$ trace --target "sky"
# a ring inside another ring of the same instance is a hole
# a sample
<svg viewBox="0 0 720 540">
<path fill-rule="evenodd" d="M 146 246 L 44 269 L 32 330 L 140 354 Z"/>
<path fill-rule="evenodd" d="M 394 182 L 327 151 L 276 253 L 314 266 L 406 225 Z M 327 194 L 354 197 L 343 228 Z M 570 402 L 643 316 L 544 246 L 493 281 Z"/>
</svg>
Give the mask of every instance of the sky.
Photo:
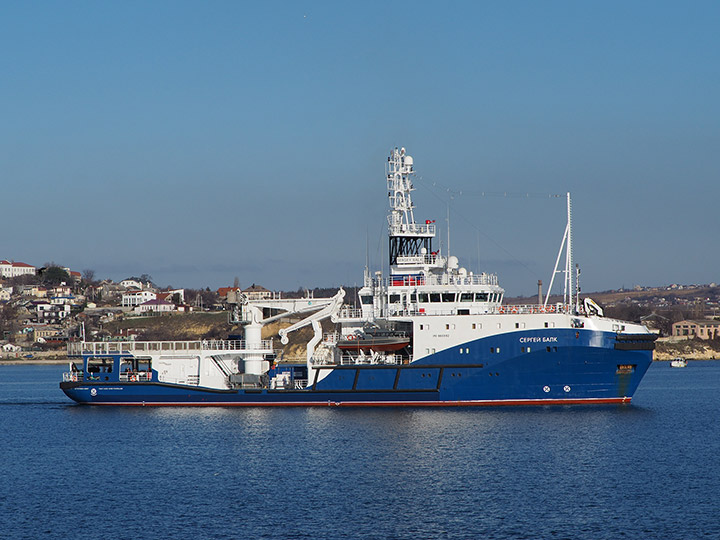
<svg viewBox="0 0 720 540">
<path fill-rule="evenodd" d="M 48 262 L 116 280 L 148 273 L 159 286 L 196 288 L 260 284 L 274 291 L 361 284 L 366 259 L 376 271 L 387 259 L 387 200 L 385 163 L 393 147 L 405 147 L 415 162 L 415 218 L 436 220 L 443 252 L 455 255 L 468 270 L 496 273 L 508 296 L 536 294 L 538 278 L 548 285 L 566 223 L 566 192 L 572 193 L 574 260 L 581 266 L 581 289 L 587 292 L 634 286 L 720 282 L 720 182 L 720 3 L 652 1 L 299 2 L 185 1 L 47 1 L 0 4 L 0 156 L 2 229 L 0 258 L 41 266 Z"/>
</svg>

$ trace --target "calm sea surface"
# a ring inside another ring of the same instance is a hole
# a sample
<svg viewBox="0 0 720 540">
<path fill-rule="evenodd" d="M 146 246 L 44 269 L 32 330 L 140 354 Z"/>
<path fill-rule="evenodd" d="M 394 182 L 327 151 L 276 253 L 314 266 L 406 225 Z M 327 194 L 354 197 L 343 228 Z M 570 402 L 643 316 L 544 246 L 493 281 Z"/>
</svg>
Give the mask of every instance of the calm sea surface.
<svg viewBox="0 0 720 540">
<path fill-rule="evenodd" d="M 654 363 L 629 406 L 427 409 L 257 408 L 96 408 L 73 405 L 57 387 L 65 366 L 0 366 L 0 539 L 224 539 L 247 538 L 292 539 L 411 539 L 538 538 L 599 539 L 638 538 L 671 539 L 720 538 L 720 361 L 693 362 L 685 369 L 671 369 L 667 363 Z"/>
</svg>

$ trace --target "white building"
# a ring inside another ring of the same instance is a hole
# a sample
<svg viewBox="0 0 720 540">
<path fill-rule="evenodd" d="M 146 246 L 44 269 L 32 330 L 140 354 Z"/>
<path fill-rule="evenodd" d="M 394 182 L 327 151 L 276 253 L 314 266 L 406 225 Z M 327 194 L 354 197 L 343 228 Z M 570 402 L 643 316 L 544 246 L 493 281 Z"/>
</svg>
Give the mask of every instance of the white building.
<svg viewBox="0 0 720 540">
<path fill-rule="evenodd" d="M 176 309 L 175 305 L 171 303 L 161 299 L 154 299 L 143 303 L 135 307 L 133 311 L 139 313 L 146 313 L 150 312 L 159 313 L 165 313 L 173 311 Z"/>
<path fill-rule="evenodd" d="M 71 306 L 68 304 L 62 305 L 58 305 L 45 302 L 38 302 L 36 305 L 36 319 L 39 324 L 52 324 L 61 322 L 71 314 Z"/>
<path fill-rule="evenodd" d="M 119 285 L 127 289 L 133 288 L 138 289 L 143 289 L 143 285 L 140 281 L 129 279 L 127 279 L 120 282 Z"/>
<path fill-rule="evenodd" d="M 0 286 L 0 301 L 8 301 L 10 300 L 13 289 L 12 287 L 6 288 L 4 288 Z"/>
<path fill-rule="evenodd" d="M 11 262 L 3 259 L 0 263 L 0 277 L 5 278 L 12 278 L 27 274 L 32 275 L 36 275 L 36 268 L 28 264 L 19 262 Z"/>
<path fill-rule="evenodd" d="M 146 290 L 134 290 L 123 293 L 122 298 L 122 307 L 131 307 L 138 306 L 142 304 L 151 300 L 155 300 L 157 297 L 156 293 Z"/>
</svg>

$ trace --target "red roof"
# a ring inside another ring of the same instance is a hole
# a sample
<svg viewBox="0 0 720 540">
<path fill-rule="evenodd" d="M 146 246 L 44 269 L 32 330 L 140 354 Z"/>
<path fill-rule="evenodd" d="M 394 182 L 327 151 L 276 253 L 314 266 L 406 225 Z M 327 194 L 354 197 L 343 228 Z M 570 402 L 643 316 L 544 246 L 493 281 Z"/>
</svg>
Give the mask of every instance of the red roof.
<svg viewBox="0 0 720 540">
<path fill-rule="evenodd" d="M 6 260 L 2 260 L 1 262 L 0 260 L 0 264 L 6 265 L 10 265 L 16 267 L 27 267 L 34 268 L 34 266 L 25 263 L 19 262 L 11 262 Z"/>
<path fill-rule="evenodd" d="M 227 296 L 228 292 L 233 291 L 238 291 L 242 290 L 238 287 L 220 287 L 217 292 L 219 296 Z"/>
<path fill-rule="evenodd" d="M 156 299 L 154 300 L 150 300 L 143 303 L 140 305 L 172 305 L 171 303 L 161 299 Z"/>
</svg>

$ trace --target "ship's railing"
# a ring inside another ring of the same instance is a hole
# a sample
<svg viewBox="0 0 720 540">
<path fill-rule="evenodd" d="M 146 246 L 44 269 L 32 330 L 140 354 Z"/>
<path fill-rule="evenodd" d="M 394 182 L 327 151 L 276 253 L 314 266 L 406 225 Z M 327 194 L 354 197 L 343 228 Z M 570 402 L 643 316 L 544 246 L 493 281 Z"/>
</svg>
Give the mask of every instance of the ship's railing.
<svg viewBox="0 0 720 540">
<path fill-rule="evenodd" d="M 152 377 L 152 371 L 140 371 L 138 372 L 124 372 L 119 374 L 119 380 L 122 382 L 129 382 L 127 381 L 136 382 L 145 381 L 143 382 L 151 381 Z"/>
<path fill-rule="evenodd" d="M 549 304 L 545 306 L 541 304 L 511 305 L 502 305 L 497 307 L 493 312 L 499 314 L 539 314 L 566 313 L 570 313 L 573 307 L 562 303 L 558 303 L 556 304 Z"/>
<path fill-rule="evenodd" d="M 135 353 L 210 351 L 245 351 L 250 350 L 273 351 L 273 340 L 263 340 L 259 342 L 248 342 L 244 340 L 199 340 L 197 341 L 114 341 L 92 342 L 69 342 L 67 349 L 68 356 L 98 356 L 122 353 L 137 354 Z"/>
<path fill-rule="evenodd" d="M 70 372 L 63 372 L 63 382 L 84 382 L 84 372 L 80 371 L 72 371 Z"/>
<path fill-rule="evenodd" d="M 395 275 L 385 278 L 374 278 L 372 284 L 377 287 L 384 288 L 390 286 L 396 287 L 405 286 L 415 287 L 426 286 L 498 286 L 498 280 L 497 275 L 482 273 L 481 274 L 465 275 L 452 275 L 446 274 L 436 275 L 432 274 L 428 275 Z"/>
<path fill-rule="evenodd" d="M 409 308 L 398 305 L 391 305 L 381 309 L 368 310 L 365 314 L 361 309 L 349 308 L 342 308 L 335 317 L 339 320 L 371 320 L 377 318 L 399 317 L 406 316 L 452 316 L 467 312 L 470 307 L 466 304 L 458 303 L 451 308 L 438 309 L 436 304 L 431 307 L 419 307 Z M 544 306 L 540 304 L 510 305 L 505 305 L 483 308 L 483 312 L 474 314 L 481 315 L 508 314 L 569 313 L 573 311 L 572 306 L 560 303 Z"/>
<path fill-rule="evenodd" d="M 395 236 L 400 235 L 413 235 L 434 236 L 436 232 L 436 225 L 432 223 L 425 224 L 407 223 L 400 223 L 398 224 L 391 224 L 389 227 L 390 234 Z"/>
</svg>

